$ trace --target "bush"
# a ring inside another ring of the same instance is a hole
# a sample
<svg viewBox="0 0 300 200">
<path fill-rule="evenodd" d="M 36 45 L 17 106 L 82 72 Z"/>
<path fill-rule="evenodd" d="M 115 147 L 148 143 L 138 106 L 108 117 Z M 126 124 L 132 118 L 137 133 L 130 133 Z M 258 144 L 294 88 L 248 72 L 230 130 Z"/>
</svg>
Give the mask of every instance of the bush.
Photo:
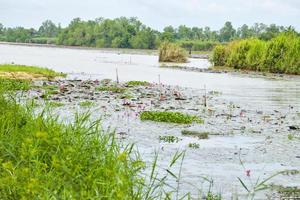
<svg viewBox="0 0 300 200">
<path fill-rule="evenodd" d="M 163 42 L 165 43 L 162 43 L 159 49 L 159 62 L 171 62 L 182 63 L 187 62 L 187 52 L 182 48 L 178 45 L 173 43 Z"/>
<path fill-rule="evenodd" d="M 214 49 L 214 47 L 218 45 L 219 43 L 220 42 L 208 41 L 198 41 L 196 40 L 192 41 L 188 41 L 182 40 L 177 42 L 178 43 L 180 47 L 187 49 L 191 49 L 193 51 L 210 51 Z"/>
<path fill-rule="evenodd" d="M 300 37 L 292 32 L 286 32 L 281 34 L 269 41 L 263 41 L 255 38 L 242 40 L 238 41 L 234 41 L 230 43 L 225 47 L 220 46 L 216 46 L 213 52 L 212 62 L 213 62 L 215 66 L 223 66 L 232 67 L 238 69 L 244 69 L 262 71 L 277 73 L 300 74 Z"/>
<path fill-rule="evenodd" d="M 212 55 L 212 61 L 215 67 L 216 66 L 224 66 L 226 62 L 226 47 L 222 45 L 217 45 L 214 49 Z"/>
</svg>

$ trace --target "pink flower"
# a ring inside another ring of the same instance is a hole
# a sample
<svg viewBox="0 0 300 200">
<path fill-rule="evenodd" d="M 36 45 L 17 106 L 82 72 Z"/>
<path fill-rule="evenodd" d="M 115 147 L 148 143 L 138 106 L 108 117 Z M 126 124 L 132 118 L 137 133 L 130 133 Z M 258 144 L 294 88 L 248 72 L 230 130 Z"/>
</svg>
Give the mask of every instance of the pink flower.
<svg viewBox="0 0 300 200">
<path fill-rule="evenodd" d="M 246 170 L 246 176 L 250 177 L 250 174 L 251 170 Z"/>
</svg>

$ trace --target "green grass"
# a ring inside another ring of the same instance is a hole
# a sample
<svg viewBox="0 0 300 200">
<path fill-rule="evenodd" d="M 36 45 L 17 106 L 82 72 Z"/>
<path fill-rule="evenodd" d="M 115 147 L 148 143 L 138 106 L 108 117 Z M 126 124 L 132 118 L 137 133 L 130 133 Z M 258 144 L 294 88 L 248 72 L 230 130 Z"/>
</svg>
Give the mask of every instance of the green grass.
<svg viewBox="0 0 300 200">
<path fill-rule="evenodd" d="M 50 69 L 33 66 L 17 65 L 7 64 L 4 64 L 0 65 L 0 72 L 25 72 L 25 73 L 37 75 L 48 78 L 53 78 L 61 76 L 65 76 L 65 74 L 56 72 Z"/>
<path fill-rule="evenodd" d="M 88 101 L 82 101 L 84 102 L 80 102 L 79 105 L 82 107 L 90 107 L 94 105 L 94 102 Z"/>
<path fill-rule="evenodd" d="M 116 86 L 100 86 L 95 89 L 98 91 L 109 91 L 115 93 L 124 93 L 126 90 L 126 88 L 124 88 Z"/>
<path fill-rule="evenodd" d="M 200 145 L 197 143 L 189 143 L 188 146 L 189 148 L 196 149 L 200 148 Z"/>
<path fill-rule="evenodd" d="M 150 83 L 146 81 L 130 81 L 126 83 L 126 85 L 131 86 L 146 86 L 150 85 Z"/>
<path fill-rule="evenodd" d="M 185 114 L 178 112 L 169 112 L 151 111 L 145 111 L 141 113 L 140 118 L 143 121 L 148 120 L 158 122 L 176 123 L 179 124 L 190 124 L 194 122 L 199 123 L 203 123 L 203 120 L 199 118 L 196 116 Z"/>
<path fill-rule="evenodd" d="M 183 130 L 181 131 L 182 135 L 189 136 L 194 136 L 199 138 L 200 139 L 208 139 L 208 134 L 209 136 L 208 132 L 193 131 L 187 130 Z"/>
<path fill-rule="evenodd" d="M 46 104 L 50 107 L 60 107 L 64 106 L 64 103 L 58 102 L 50 102 Z"/>
<path fill-rule="evenodd" d="M 159 136 L 159 140 L 166 143 L 178 143 L 180 140 L 178 137 L 172 136 Z"/>
<path fill-rule="evenodd" d="M 296 74 L 300 75 L 300 36 L 293 32 L 284 32 L 275 37 L 269 41 L 265 41 L 255 38 L 240 40 L 233 41 L 225 45 L 218 45 L 214 48 L 212 56 L 212 61 L 215 66 L 224 66 L 242 70 L 251 70 L 265 72 L 277 73 Z"/>
<path fill-rule="evenodd" d="M 0 84 L 2 87 L 3 88 L 8 91 L 9 90 L 17 91 L 18 90 L 23 90 L 25 91 L 30 89 L 31 88 L 31 84 L 30 81 L 24 80 L 16 80 L 6 79 L 0 78 Z"/>
<path fill-rule="evenodd" d="M 112 199 L 142 199 L 141 189 L 145 189 L 143 178 L 139 176 L 139 172 L 144 166 L 143 162 L 132 155 L 132 146 L 122 147 L 116 143 L 114 135 L 105 133 L 101 129 L 100 121 L 88 122 L 89 114 L 85 114 L 81 116 L 77 115 L 74 122 L 66 125 L 58 121 L 56 117 L 41 114 L 33 117 L 32 110 L 28 110 L 17 104 L 12 100 L 7 99 L 3 93 L 3 85 L 0 85 L 0 168 L 0 193 L 1 199 Z"/>
</svg>

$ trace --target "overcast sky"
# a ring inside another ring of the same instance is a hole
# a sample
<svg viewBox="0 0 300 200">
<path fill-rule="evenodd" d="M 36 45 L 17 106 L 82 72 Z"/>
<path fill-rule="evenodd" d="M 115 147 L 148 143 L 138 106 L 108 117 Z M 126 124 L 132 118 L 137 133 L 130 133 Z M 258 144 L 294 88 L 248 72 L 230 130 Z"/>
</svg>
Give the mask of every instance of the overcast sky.
<svg viewBox="0 0 300 200">
<path fill-rule="evenodd" d="M 287 26 L 291 25 L 300 30 L 300 0 L 0 0 L 0 22 L 6 26 L 21 26 L 37 28 L 45 19 L 50 19 L 56 23 L 60 22 L 65 27 L 73 18 L 78 17 L 85 19 L 94 19 L 98 17 L 113 18 L 124 16 L 130 17 L 131 16 L 137 17 L 144 23 L 156 29 L 161 30 L 164 26 L 171 25 L 176 26 L 183 24 L 190 26 L 197 26 L 201 27 L 208 26 L 218 30 L 223 25 L 225 21 L 231 21 L 235 27 L 245 23 L 251 25 L 256 22 L 262 22 L 268 24 L 275 23 L 279 25 Z"/>
</svg>

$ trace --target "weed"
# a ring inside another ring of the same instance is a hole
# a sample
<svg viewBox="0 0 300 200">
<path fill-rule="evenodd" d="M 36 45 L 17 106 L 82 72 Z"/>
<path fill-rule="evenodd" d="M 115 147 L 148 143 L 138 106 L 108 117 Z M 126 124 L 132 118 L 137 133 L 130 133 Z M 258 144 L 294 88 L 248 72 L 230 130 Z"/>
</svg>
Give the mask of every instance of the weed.
<svg viewBox="0 0 300 200">
<path fill-rule="evenodd" d="M 182 124 L 190 124 L 194 122 L 199 123 L 203 123 L 203 120 L 199 118 L 196 116 L 185 114 L 178 112 L 169 112 L 149 111 L 145 111 L 140 114 L 140 119 L 143 121 L 147 120 L 159 122 L 164 122 Z"/>
<path fill-rule="evenodd" d="M 150 83 L 146 81 L 130 81 L 126 83 L 126 85 L 131 86 L 146 86 L 150 85 Z"/>
<path fill-rule="evenodd" d="M 187 130 L 183 130 L 181 131 L 182 135 L 189 136 L 194 136 L 199 138 L 200 139 L 208 139 L 208 134 L 210 133 L 206 132 L 194 131 Z"/>
<path fill-rule="evenodd" d="M 190 148 L 196 149 L 200 148 L 200 145 L 197 143 L 189 143 L 188 146 Z"/>
<path fill-rule="evenodd" d="M 80 102 L 79 105 L 82 107 L 90 107 L 94 105 L 94 102 L 88 101 L 82 101 L 84 102 Z"/>
<path fill-rule="evenodd" d="M 180 140 L 178 137 L 172 136 L 159 136 L 159 140 L 167 143 L 178 143 Z"/>
</svg>

